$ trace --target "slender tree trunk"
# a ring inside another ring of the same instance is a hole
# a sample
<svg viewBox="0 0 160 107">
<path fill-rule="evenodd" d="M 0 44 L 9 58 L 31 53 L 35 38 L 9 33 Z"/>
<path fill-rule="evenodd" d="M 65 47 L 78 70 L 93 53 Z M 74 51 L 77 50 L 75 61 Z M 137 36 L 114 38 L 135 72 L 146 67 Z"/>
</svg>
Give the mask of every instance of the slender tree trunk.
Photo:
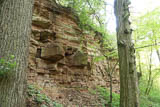
<svg viewBox="0 0 160 107">
<path fill-rule="evenodd" d="M 138 60 L 139 72 L 142 73 L 141 62 L 141 58 L 139 53 L 137 51 Z"/>
<path fill-rule="evenodd" d="M 112 73 L 111 69 L 112 69 L 110 62 L 111 62 L 107 56 L 104 57 L 106 57 L 107 65 L 108 65 L 106 71 L 109 77 L 110 81 L 109 83 L 110 87 L 110 99 L 108 103 L 108 106 L 111 107 L 112 107 L 112 75 L 111 71 Z"/>
<path fill-rule="evenodd" d="M 152 78 L 150 85 L 149 89 L 148 87 L 148 91 L 147 95 L 149 95 L 153 85 L 153 80 Z"/>
<path fill-rule="evenodd" d="M 141 58 L 139 53 L 137 51 L 138 60 L 139 72 L 137 72 L 138 82 L 139 85 L 139 81 L 142 75 L 141 60 Z"/>
<path fill-rule="evenodd" d="M 112 75 L 111 72 L 109 78 L 110 76 L 110 96 L 109 107 L 112 107 Z"/>
<path fill-rule="evenodd" d="M 156 49 L 156 52 L 160 63 L 160 54 L 158 49 Z"/>
<path fill-rule="evenodd" d="M 26 76 L 26 72 L 28 60 L 28 56 L 29 50 L 28 52 L 29 44 L 29 38 L 31 26 L 32 12 L 32 5 L 33 0 L 1 0 L 0 3 L 0 56 L 7 59 L 8 60 L 10 55 L 14 55 L 15 56 L 16 66 L 12 72 L 13 72 L 11 76 L 6 78 L 0 78 L 0 107 L 26 107 L 25 102 L 25 94 Z"/>
<path fill-rule="evenodd" d="M 112 89 L 113 89 L 112 85 L 113 79 L 112 81 L 113 74 L 115 70 L 118 63 L 118 60 L 115 64 L 114 63 L 112 67 L 111 60 L 110 61 L 108 57 L 104 55 L 106 57 L 107 65 L 108 65 L 106 71 L 109 77 L 110 81 L 109 86 L 110 84 L 110 99 L 108 103 L 108 107 L 112 107 L 112 97 L 113 97 L 112 93 Z"/>
<path fill-rule="evenodd" d="M 139 107 L 139 99 L 138 84 L 136 68 L 135 55 L 134 56 L 135 52 L 134 45 L 131 38 L 132 30 L 130 27 L 129 17 L 130 15 L 129 9 L 128 5 L 130 4 L 129 0 L 115 0 L 115 12 L 117 24 L 117 39 L 118 51 L 119 59 L 120 77 L 120 107 Z"/>
<path fill-rule="evenodd" d="M 112 85 L 113 79 L 112 81 L 113 74 L 118 63 L 118 60 L 112 67 L 111 65 L 109 69 L 108 67 L 109 71 L 110 83 L 110 96 L 109 107 L 112 107 L 112 99 L 113 97 L 112 92 L 113 86 Z"/>
<path fill-rule="evenodd" d="M 160 63 L 160 55 L 158 47 L 157 41 L 155 40 L 156 52 Z"/>
<path fill-rule="evenodd" d="M 151 46 L 150 60 L 149 58 L 150 62 L 149 60 L 149 71 L 148 69 L 149 73 L 148 77 L 149 75 L 148 80 L 148 81 L 145 93 L 147 96 L 149 94 L 150 90 L 152 87 L 152 80 L 153 82 L 152 73 L 152 53 L 153 51 Z"/>
</svg>

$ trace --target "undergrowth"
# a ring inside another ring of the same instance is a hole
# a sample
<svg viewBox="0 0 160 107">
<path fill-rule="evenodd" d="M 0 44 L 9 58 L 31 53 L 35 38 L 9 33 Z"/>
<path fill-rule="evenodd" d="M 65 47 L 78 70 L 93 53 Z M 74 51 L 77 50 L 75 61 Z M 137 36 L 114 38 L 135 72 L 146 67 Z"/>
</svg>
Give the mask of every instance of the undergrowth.
<svg viewBox="0 0 160 107">
<path fill-rule="evenodd" d="M 154 84 L 149 94 L 150 95 L 145 95 L 146 83 L 147 82 L 141 81 L 140 86 L 139 84 L 140 90 L 140 107 L 160 107 L 160 86 L 159 88 L 158 84 Z"/>
<path fill-rule="evenodd" d="M 103 107 L 106 107 L 106 104 L 108 104 L 110 95 L 109 90 L 106 88 L 97 86 L 95 90 L 91 89 L 89 89 L 90 93 L 95 94 L 99 94 L 101 97 L 102 100 L 103 98 L 105 102 L 103 102 Z M 112 103 L 112 107 L 119 107 L 120 95 L 116 93 L 113 92 L 112 94 L 113 96 Z"/>
<path fill-rule="evenodd" d="M 51 100 L 52 99 L 48 97 L 48 96 L 41 92 L 43 89 L 39 88 L 34 85 L 28 85 L 27 92 L 28 97 L 30 100 L 31 98 L 33 102 L 34 101 L 38 106 L 39 107 L 63 107 L 63 105 Z"/>
<path fill-rule="evenodd" d="M 6 77 L 10 74 L 11 74 L 14 69 L 16 65 L 16 62 L 14 61 L 15 59 L 14 55 L 12 55 L 6 59 L 2 57 L 0 57 L 0 77 Z"/>
<path fill-rule="evenodd" d="M 143 81 L 142 84 L 139 85 L 140 89 L 140 107 L 160 107 L 160 87 L 156 84 L 153 86 L 149 94 L 150 95 L 145 95 L 145 88 L 146 86 Z M 108 89 L 101 87 L 97 87 L 95 90 L 91 89 L 90 88 L 90 93 L 94 94 L 98 94 L 102 97 L 101 98 L 105 100 L 104 104 L 104 106 L 106 102 L 108 105 L 109 99 L 109 95 L 110 97 L 109 91 Z M 113 96 L 112 103 L 112 107 L 119 107 L 120 101 L 120 95 L 113 92 L 112 94 Z"/>
</svg>

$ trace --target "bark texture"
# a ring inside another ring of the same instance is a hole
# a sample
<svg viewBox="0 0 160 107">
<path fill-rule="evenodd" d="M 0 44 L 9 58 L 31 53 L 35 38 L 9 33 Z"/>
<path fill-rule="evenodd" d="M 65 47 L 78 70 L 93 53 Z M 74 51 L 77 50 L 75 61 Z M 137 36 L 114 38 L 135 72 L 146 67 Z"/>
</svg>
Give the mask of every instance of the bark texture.
<svg viewBox="0 0 160 107">
<path fill-rule="evenodd" d="M 27 61 L 28 57 L 29 39 L 30 31 L 31 27 L 32 11 L 32 7 L 33 1 L 31 0 L 1 0 L 0 3 L 0 56 L 7 59 L 10 55 L 14 55 L 15 56 L 16 66 L 11 76 L 6 78 L 0 78 L 0 107 L 26 107 L 25 102 L 25 93 L 26 77 Z"/>
<path fill-rule="evenodd" d="M 138 89 L 137 74 L 136 70 L 135 53 L 134 45 L 132 42 L 131 33 L 132 35 L 132 28 L 131 30 L 130 26 L 129 15 L 130 17 L 129 7 L 130 1 L 128 0 L 115 0 L 115 12 L 117 24 L 117 41 L 119 58 L 120 76 L 120 107 L 139 107 L 139 96 Z"/>
</svg>

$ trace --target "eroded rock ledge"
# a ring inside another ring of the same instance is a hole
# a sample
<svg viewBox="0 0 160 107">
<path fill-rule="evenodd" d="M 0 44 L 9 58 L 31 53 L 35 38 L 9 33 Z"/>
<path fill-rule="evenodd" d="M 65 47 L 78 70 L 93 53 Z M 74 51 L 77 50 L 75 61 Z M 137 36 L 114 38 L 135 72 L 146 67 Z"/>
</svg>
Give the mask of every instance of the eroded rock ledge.
<svg viewBox="0 0 160 107">
<path fill-rule="evenodd" d="M 96 35 L 94 32 L 86 33 L 79 28 L 78 25 L 77 19 L 74 14 L 65 8 L 59 7 L 56 3 L 52 3 L 48 0 L 35 0 L 33 15 L 32 29 L 32 33 L 30 43 L 31 43 L 30 48 L 29 64 L 28 79 L 28 83 L 36 84 L 41 87 L 45 89 L 50 96 L 54 99 L 58 98 L 62 99 L 68 96 L 62 95 L 62 90 L 68 90 L 70 87 L 71 89 L 78 88 L 87 89 L 98 85 L 106 87 L 107 85 L 107 78 L 105 70 L 106 63 L 105 61 L 97 62 L 93 62 L 93 55 L 101 55 L 100 51 L 90 47 L 93 46 L 99 48 L 98 39 L 94 36 Z"/>
</svg>

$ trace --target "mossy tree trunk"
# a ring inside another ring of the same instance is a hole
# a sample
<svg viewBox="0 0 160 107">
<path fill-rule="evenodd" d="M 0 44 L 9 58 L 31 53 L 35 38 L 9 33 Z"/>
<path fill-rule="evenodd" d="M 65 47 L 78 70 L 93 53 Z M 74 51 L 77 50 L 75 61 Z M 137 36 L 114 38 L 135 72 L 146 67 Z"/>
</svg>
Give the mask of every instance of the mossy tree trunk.
<svg viewBox="0 0 160 107">
<path fill-rule="evenodd" d="M 134 45 L 132 42 L 131 33 L 132 35 L 132 28 L 131 30 L 130 26 L 129 15 L 130 17 L 129 7 L 130 1 L 128 0 L 115 0 L 115 12 L 117 24 L 117 29 L 116 27 L 117 33 L 117 38 L 118 52 L 119 58 L 120 76 L 120 107 L 139 107 L 139 100 L 138 85 L 136 68 L 135 57 L 135 52 Z"/>
<path fill-rule="evenodd" d="M 12 72 L 13 72 L 10 77 L 1 77 L 0 80 L 0 107 L 26 107 L 25 102 L 25 94 L 26 76 L 26 72 L 28 60 L 29 37 L 31 29 L 32 9 L 33 4 L 33 0 L 1 0 L 0 3 L 0 57 L 6 58 L 8 61 L 8 59 L 10 55 L 14 55 L 15 57 L 16 65 Z"/>
</svg>

